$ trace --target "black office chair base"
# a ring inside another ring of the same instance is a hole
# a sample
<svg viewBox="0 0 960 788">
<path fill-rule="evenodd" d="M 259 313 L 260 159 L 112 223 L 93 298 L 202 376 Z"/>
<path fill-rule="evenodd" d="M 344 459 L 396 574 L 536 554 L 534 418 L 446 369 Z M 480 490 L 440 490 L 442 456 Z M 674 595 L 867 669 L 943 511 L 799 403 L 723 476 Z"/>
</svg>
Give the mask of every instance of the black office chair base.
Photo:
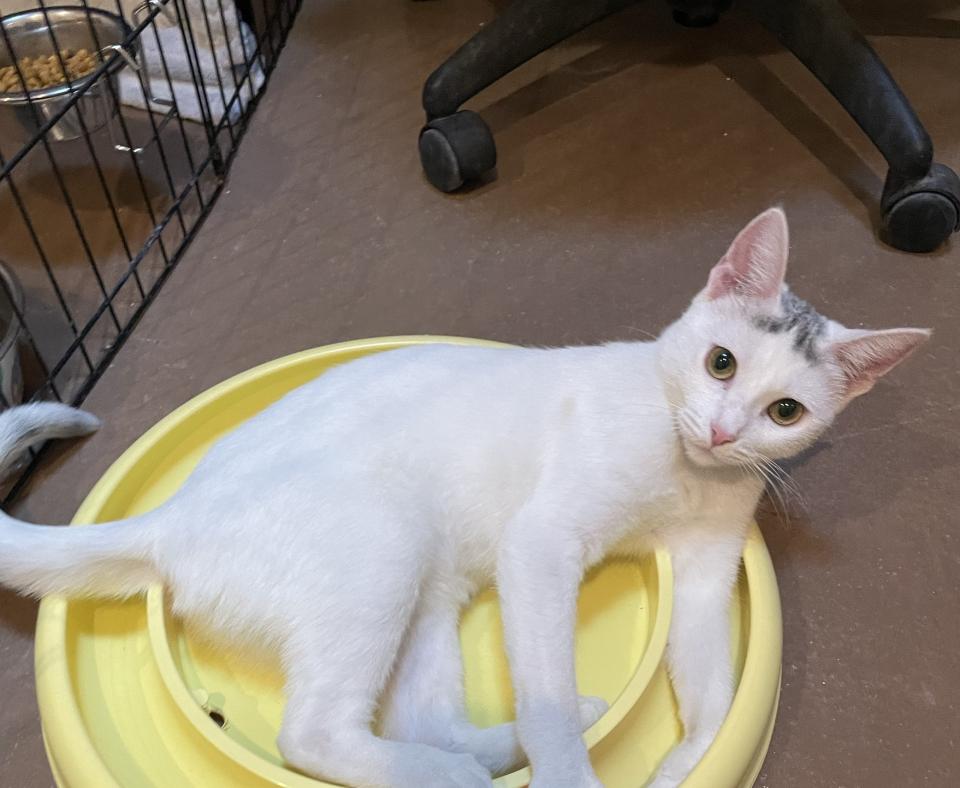
<svg viewBox="0 0 960 788">
<path fill-rule="evenodd" d="M 485 121 L 475 112 L 464 110 L 449 116 L 433 119 L 422 129 L 419 140 L 420 159 L 426 176 L 430 183 L 443 192 L 452 192 L 464 185 L 478 180 L 496 166 L 496 148 L 493 136 Z"/>
<path fill-rule="evenodd" d="M 960 212 L 960 184 L 954 172 L 934 162 L 933 143 L 903 92 L 838 0 L 740 0 L 741 4 L 803 62 L 845 108 L 883 155 L 891 172 L 881 202 L 884 240 L 900 250 L 922 252 L 933 250 L 957 229 Z M 622 10 L 638 0 L 513 0 L 431 74 L 423 88 L 423 105 L 428 121 L 419 138 L 420 156 L 429 182 L 444 192 L 451 192 L 492 170 L 496 162 L 496 147 L 489 129 L 476 113 L 458 111 L 468 100 L 531 58 L 596 21 Z M 730 0 L 668 0 L 678 20 L 684 24 L 701 26 L 712 22 L 730 5 Z"/>
<path fill-rule="evenodd" d="M 891 172 L 887 179 L 881 201 L 884 240 L 896 248 L 906 252 L 922 253 L 934 251 L 955 232 L 960 231 L 960 177 L 947 166 L 935 163 L 928 174 L 922 178 L 904 183 Z"/>
</svg>

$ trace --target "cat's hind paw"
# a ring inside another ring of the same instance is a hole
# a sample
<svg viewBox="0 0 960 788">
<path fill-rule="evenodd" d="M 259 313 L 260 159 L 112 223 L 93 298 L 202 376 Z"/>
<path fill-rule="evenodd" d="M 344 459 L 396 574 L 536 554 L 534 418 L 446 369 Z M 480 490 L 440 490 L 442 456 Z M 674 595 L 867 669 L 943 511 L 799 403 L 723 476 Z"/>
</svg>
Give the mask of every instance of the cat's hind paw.
<svg viewBox="0 0 960 788">
<path fill-rule="evenodd" d="M 591 696 L 579 696 L 579 711 L 582 730 L 586 730 L 598 721 L 609 708 L 609 704 L 602 698 Z"/>
<path fill-rule="evenodd" d="M 490 773 L 470 754 L 453 754 L 436 750 L 431 753 L 426 763 L 421 764 L 421 772 L 415 784 L 420 788 L 427 786 L 431 788 L 492 788 L 493 784 Z"/>
<path fill-rule="evenodd" d="M 499 775 L 520 767 L 526 761 L 517 739 L 515 723 L 506 723 L 497 726 L 481 729 L 468 724 L 455 738 L 457 743 L 430 742 L 437 746 L 457 752 L 469 752 L 494 775 Z M 578 700 L 581 729 L 585 731 L 600 719 L 610 706 L 600 697 L 580 696 Z"/>
</svg>

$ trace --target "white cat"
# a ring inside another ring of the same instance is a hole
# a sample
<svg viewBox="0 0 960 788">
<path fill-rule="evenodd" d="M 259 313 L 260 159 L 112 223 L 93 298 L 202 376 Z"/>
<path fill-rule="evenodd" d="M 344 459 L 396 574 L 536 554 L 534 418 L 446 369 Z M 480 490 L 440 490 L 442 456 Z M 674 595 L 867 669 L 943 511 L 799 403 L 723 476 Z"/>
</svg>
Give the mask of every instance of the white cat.
<svg viewBox="0 0 960 788">
<path fill-rule="evenodd" d="M 732 694 L 727 611 L 746 531 L 763 488 L 764 466 L 808 447 L 843 408 L 927 339 L 927 330 L 851 331 L 820 316 L 783 286 L 788 248 L 786 217 L 776 208 L 758 217 L 738 236 L 686 313 L 654 342 L 543 350 L 430 346 L 379 354 L 339 367 L 294 391 L 218 442 L 171 501 L 140 517 L 90 528 L 31 526 L 3 515 L 0 521 L 0 581 L 25 593 L 128 596 L 162 581 L 171 592 L 175 614 L 239 642 L 265 644 L 281 653 L 289 697 L 278 745 L 292 767 L 345 785 L 396 788 L 482 788 L 528 755 L 535 788 L 598 787 L 581 734 L 606 708 L 602 700 L 577 698 L 573 653 L 576 598 L 584 571 L 611 553 L 635 555 L 662 544 L 672 555 L 676 591 L 667 658 L 686 734 L 652 783 L 659 788 L 679 784 L 703 755 L 727 713 Z M 468 723 L 464 708 L 457 617 L 474 592 L 493 581 L 499 590 L 518 722 L 481 730 Z M 40 403 L 0 414 L 0 452 L 6 457 L 41 439 L 85 434 L 97 428 L 94 417 L 63 406 Z M 384 715 L 383 738 L 370 730 L 378 706 Z"/>
</svg>

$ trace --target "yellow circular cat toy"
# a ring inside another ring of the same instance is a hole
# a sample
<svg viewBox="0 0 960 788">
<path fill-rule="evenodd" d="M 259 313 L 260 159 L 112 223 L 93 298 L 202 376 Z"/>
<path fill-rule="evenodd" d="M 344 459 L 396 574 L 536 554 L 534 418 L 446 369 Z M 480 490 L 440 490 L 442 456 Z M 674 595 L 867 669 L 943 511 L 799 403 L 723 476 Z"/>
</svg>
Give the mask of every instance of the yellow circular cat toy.
<svg viewBox="0 0 960 788">
<path fill-rule="evenodd" d="M 205 644 L 168 615 L 162 588 L 152 588 L 146 598 L 117 603 L 49 597 L 41 605 L 36 648 L 36 676 L 45 743 L 57 784 L 65 788 L 218 787 L 321 786 L 319 782 L 285 768 L 275 744 L 283 703 L 281 676 L 275 668 Z M 669 625 L 672 599 L 670 561 L 659 553 L 638 564 L 610 563 L 591 573 L 581 591 L 577 633 L 577 674 L 580 693 L 603 697 L 611 707 L 585 735 L 595 769 L 606 788 L 641 788 L 681 735 L 668 678 L 661 664 Z M 177 489 L 213 441 L 297 386 L 339 364 L 370 353 L 425 343 L 494 344 L 477 340 L 427 336 L 361 340 L 304 352 L 260 366 L 209 390 L 172 413 L 134 444 L 107 472 L 78 511 L 75 522 L 88 523 L 124 517 L 153 508 Z M 731 618 L 737 689 L 732 708 L 711 749 L 684 784 L 690 788 L 750 788 L 768 747 L 778 701 L 782 634 L 778 592 L 770 558 L 755 526 L 748 540 Z M 487 592 L 476 600 L 461 623 L 467 697 L 472 721 L 488 726 L 512 717 L 512 700 L 495 598 Z M 518 788 L 528 783 L 528 769 L 498 778 L 497 788 Z"/>
</svg>

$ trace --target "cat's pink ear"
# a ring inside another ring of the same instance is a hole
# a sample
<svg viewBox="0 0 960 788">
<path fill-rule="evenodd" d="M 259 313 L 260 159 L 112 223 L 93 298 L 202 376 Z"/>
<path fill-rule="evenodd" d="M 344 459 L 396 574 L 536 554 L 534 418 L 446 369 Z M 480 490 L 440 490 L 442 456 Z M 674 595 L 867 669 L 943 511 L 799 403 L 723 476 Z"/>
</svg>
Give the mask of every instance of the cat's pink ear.
<svg viewBox="0 0 960 788">
<path fill-rule="evenodd" d="M 868 392 L 878 380 L 907 358 L 931 337 L 931 332 L 925 329 L 902 328 L 880 331 L 849 331 L 829 348 L 843 375 L 843 399 L 848 400 Z"/>
<path fill-rule="evenodd" d="M 767 299 L 778 297 L 785 277 L 789 246 L 788 227 L 785 213 L 780 208 L 771 208 L 752 220 L 738 235 L 723 258 L 712 268 L 706 290 L 706 297 L 711 300 L 729 295 L 751 298 Z"/>
</svg>

